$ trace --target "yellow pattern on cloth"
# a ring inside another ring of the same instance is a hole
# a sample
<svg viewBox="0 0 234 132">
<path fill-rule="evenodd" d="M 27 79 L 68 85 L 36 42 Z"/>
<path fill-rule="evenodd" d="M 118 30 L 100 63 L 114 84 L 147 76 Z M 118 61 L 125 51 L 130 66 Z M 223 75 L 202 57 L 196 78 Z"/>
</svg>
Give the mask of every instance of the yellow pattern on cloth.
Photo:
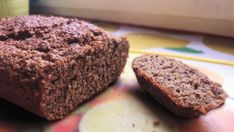
<svg viewBox="0 0 234 132">
<path fill-rule="evenodd" d="M 159 122 L 155 117 L 155 110 L 147 109 L 148 108 L 144 106 L 146 105 L 135 98 L 129 95 L 130 96 L 126 99 L 121 99 L 110 101 L 106 103 L 97 106 L 92 109 L 85 114 L 80 123 L 79 127 L 81 131 L 104 132 L 104 131 L 111 132 L 109 131 L 122 132 L 133 132 L 154 131 L 158 131 L 171 132 L 169 131 L 177 132 L 178 130 L 176 126 L 175 122 L 174 122 L 170 120 L 160 120 L 160 125 L 154 124 L 154 122 Z M 160 118 L 165 117 L 171 119 L 165 113 L 161 113 L 163 116 Z M 174 127 L 168 127 L 168 124 Z M 127 93 L 123 93 L 121 94 L 125 94 Z"/>
<path fill-rule="evenodd" d="M 130 44 L 130 48 L 135 49 L 143 49 L 156 48 L 163 47 L 170 48 L 174 48 L 183 47 L 187 45 L 188 41 L 186 40 L 178 39 L 166 36 L 160 35 L 148 34 L 136 33 L 132 33 L 127 35 L 127 39 L 129 40 Z"/>
<path fill-rule="evenodd" d="M 210 48 L 214 50 L 230 54 L 234 55 L 234 39 L 227 38 L 213 37 L 204 37 L 203 42 L 206 45 Z"/>
</svg>

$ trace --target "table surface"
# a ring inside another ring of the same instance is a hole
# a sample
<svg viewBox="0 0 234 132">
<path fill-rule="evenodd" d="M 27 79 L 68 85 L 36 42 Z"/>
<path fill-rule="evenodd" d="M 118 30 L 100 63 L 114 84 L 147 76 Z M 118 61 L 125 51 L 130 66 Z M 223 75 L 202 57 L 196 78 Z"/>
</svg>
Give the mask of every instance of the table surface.
<svg viewBox="0 0 234 132">
<path fill-rule="evenodd" d="M 170 131 L 203 132 L 212 132 L 217 131 L 234 132 L 234 127 L 232 124 L 234 121 L 234 97 L 233 77 L 234 73 L 234 67 L 226 65 L 191 60 L 179 59 L 186 63 L 198 69 L 202 72 L 208 75 L 209 78 L 222 84 L 223 88 L 230 95 L 223 106 L 217 109 L 211 111 L 207 114 L 195 119 L 183 119 L 176 116 L 169 112 L 160 105 L 148 94 L 141 89 L 137 82 L 134 74 L 131 68 L 132 59 L 141 54 L 136 54 L 130 53 L 126 66 L 119 80 L 105 91 L 92 99 L 84 103 L 78 108 L 73 113 L 63 120 L 53 122 L 44 120 L 20 108 L 2 100 L 0 100 L 0 131 L 41 131 L 41 130 L 61 132 L 66 131 L 97 132 L 103 131 L 139 132 Z M 130 42 L 131 50 L 143 50 L 146 52 L 150 51 L 155 53 L 159 52 L 204 57 L 202 58 L 225 60 L 232 62 L 234 59 L 234 47 L 232 43 L 234 44 L 234 40 L 229 39 L 188 34 L 184 34 L 176 32 L 160 31 L 135 27 L 115 25 L 106 23 L 95 22 L 93 23 L 118 35 L 125 35 Z"/>
</svg>

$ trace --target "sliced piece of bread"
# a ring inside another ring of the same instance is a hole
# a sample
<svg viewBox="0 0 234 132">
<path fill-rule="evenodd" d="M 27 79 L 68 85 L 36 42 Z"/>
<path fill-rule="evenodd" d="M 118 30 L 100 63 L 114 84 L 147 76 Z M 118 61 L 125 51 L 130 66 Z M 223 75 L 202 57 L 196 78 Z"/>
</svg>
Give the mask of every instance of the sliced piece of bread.
<svg viewBox="0 0 234 132">
<path fill-rule="evenodd" d="M 157 55 L 144 55 L 134 59 L 132 66 L 135 73 L 138 81 L 141 87 L 147 91 L 161 104 L 170 111 L 181 117 L 196 117 L 202 114 L 206 113 L 210 110 L 219 107 L 224 104 L 227 95 L 222 88 L 223 87 L 219 84 L 210 80 L 206 75 L 193 68 L 189 67 L 188 65 L 184 64 L 180 61 L 172 59 Z"/>
</svg>

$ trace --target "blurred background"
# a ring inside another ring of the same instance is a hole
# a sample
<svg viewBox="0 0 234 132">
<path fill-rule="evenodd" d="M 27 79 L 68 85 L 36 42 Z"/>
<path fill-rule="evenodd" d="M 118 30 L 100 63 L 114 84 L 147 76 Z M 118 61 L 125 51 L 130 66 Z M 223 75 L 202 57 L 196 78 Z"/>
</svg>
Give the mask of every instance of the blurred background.
<svg viewBox="0 0 234 132">
<path fill-rule="evenodd" d="M 71 16 L 76 16 L 84 18 L 107 21 L 130 24 L 147 26 L 152 27 L 157 27 L 169 29 L 183 30 L 195 32 L 214 34 L 219 35 L 226 36 L 230 36 L 234 37 L 234 14 L 233 16 L 234 8 L 234 1 L 232 0 L 190 0 L 121 0 L 117 1 L 109 0 L 65 0 L 33 0 L 31 6 L 32 4 L 32 12 L 39 13 L 53 14 Z"/>
<path fill-rule="evenodd" d="M 31 0 L 29 5 L 29 0 L 0 0 L 0 17 L 22 15 L 28 15 L 30 8 L 30 13 L 49 14 L 72 16 L 88 19 L 94 20 L 98 20 L 121 23 L 161 28 L 195 32 L 212 34 L 217 35 L 234 37 L 234 14 L 233 16 L 234 8 L 234 0 L 205 0 L 158 0 L 118 0 L 120 1 L 100 0 L 99 1 L 91 0 Z"/>
</svg>

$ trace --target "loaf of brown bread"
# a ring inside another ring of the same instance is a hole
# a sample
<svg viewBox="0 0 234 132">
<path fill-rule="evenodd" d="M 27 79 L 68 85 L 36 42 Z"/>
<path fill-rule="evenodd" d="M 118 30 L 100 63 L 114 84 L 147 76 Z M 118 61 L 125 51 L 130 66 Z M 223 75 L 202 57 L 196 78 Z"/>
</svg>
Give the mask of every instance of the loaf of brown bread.
<svg viewBox="0 0 234 132">
<path fill-rule="evenodd" d="M 181 117 L 196 117 L 201 114 L 206 114 L 209 110 L 214 109 L 223 105 L 227 96 L 222 88 L 220 84 L 212 81 L 205 75 L 197 70 L 188 66 L 180 61 L 172 59 L 157 55 L 144 55 L 134 59 L 132 66 L 137 78 L 140 85 L 143 88 L 147 91 L 161 104 L 170 111 Z"/>
<path fill-rule="evenodd" d="M 118 79 L 125 64 L 128 53 L 129 45 L 126 39 L 123 37 L 113 35 L 89 23 L 73 18 L 34 16 L 23 16 L 21 17 L 4 18 L 0 19 L 0 97 L 40 116 L 49 120 L 61 119 L 70 113 L 81 103 L 107 88 L 110 83 Z"/>
</svg>

